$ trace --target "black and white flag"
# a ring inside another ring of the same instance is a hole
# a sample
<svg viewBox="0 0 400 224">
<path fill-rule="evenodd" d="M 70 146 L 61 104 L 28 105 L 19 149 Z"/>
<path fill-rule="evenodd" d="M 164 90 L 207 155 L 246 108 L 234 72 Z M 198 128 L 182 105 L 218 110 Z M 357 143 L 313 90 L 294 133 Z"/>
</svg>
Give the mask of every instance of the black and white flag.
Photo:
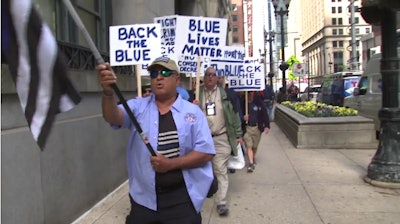
<svg viewBox="0 0 400 224">
<path fill-rule="evenodd" d="M 34 139 L 43 151 L 54 120 L 57 113 L 68 111 L 81 101 L 79 93 L 73 86 L 67 75 L 67 67 L 58 50 L 57 43 L 50 29 L 42 20 L 30 0 L 2 0 L 2 54 L 5 58 L 14 80 L 21 105 Z"/>
</svg>

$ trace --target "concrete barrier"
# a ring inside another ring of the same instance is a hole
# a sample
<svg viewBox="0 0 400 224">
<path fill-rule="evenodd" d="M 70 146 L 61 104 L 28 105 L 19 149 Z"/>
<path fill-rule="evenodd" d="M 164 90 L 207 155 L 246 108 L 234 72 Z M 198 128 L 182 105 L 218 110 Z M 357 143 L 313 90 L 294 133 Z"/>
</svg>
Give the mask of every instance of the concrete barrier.
<svg viewBox="0 0 400 224">
<path fill-rule="evenodd" d="M 378 142 L 375 138 L 375 132 L 373 120 L 360 116 L 336 117 L 327 117 L 309 118 L 283 105 L 277 105 L 275 112 L 275 121 L 296 148 L 321 148 L 344 149 L 372 149 L 377 148 Z"/>
</svg>

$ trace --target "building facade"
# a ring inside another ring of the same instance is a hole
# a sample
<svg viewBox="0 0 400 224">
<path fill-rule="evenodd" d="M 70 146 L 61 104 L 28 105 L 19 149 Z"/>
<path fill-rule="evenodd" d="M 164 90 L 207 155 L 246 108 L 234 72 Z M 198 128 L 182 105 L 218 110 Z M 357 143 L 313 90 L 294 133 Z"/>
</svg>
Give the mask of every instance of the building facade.
<svg viewBox="0 0 400 224">
<path fill-rule="evenodd" d="M 361 1 L 355 0 L 348 1 L 342 0 L 301 0 L 301 28 L 302 32 L 301 39 L 303 55 L 309 63 L 310 77 L 314 78 L 312 82 L 318 83 L 322 80 L 319 78 L 326 74 L 342 71 L 355 70 L 362 70 L 362 46 L 359 39 L 364 35 L 372 32 L 371 26 L 364 21 L 358 10 L 361 5 Z M 352 20 L 351 7 L 352 3 L 355 10 Z M 352 49 L 356 49 L 356 57 L 353 56 Z M 354 28 L 354 38 L 352 38 L 352 23 Z"/>
</svg>

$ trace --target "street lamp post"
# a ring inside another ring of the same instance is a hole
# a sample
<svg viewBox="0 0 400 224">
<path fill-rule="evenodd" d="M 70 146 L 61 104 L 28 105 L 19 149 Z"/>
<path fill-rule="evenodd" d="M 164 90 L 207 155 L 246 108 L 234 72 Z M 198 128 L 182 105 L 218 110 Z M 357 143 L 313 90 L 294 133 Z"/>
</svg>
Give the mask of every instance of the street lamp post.
<svg viewBox="0 0 400 224">
<path fill-rule="evenodd" d="M 400 188 L 400 117 L 399 98 L 400 60 L 398 56 L 397 47 L 396 31 L 397 27 L 396 20 L 396 11 L 400 11 L 400 2 L 397 0 L 372 0 L 366 1 L 364 0 L 362 5 L 361 14 L 365 21 L 372 24 L 381 24 L 382 43 L 381 47 L 382 51 L 381 67 L 382 81 L 382 107 L 379 112 L 379 118 L 381 122 L 381 128 L 379 136 L 379 143 L 378 148 L 368 167 L 367 177 L 364 179 L 373 185 L 382 187 L 395 188 Z"/>
<path fill-rule="evenodd" d="M 273 83 L 274 71 L 273 56 L 273 52 L 272 43 L 274 40 L 275 36 L 275 32 L 273 31 L 267 32 L 265 29 L 264 31 L 264 46 L 266 45 L 265 42 L 268 42 L 269 44 L 269 67 L 270 71 L 268 73 L 269 82 L 272 89 L 273 87 Z M 266 48 L 264 48 L 265 49 L 264 51 L 266 55 Z M 265 58 L 266 60 L 266 57 Z"/>
<path fill-rule="evenodd" d="M 281 24 L 280 23 L 281 31 L 280 30 L 281 38 L 281 63 L 278 68 L 282 71 L 282 85 L 285 95 L 285 97 L 287 92 L 286 81 L 286 71 L 289 67 L 287 63 L 285 61 L 285 41 L 284 20 L 284 16 L 289 14 L 288 13 L 288 9 L 290 1 L 291 0 L 274 0 L 273 3 L 275 10 L 275 15 L 279 15 Z"/>
<path fill-rule="evenodd" d="M 266 59 L 266 55 L 265 40 L 264 42 L 264 48 L 263 53 L 261 49 L 259 49 L 260 57 L 261 55 L 264 66 L 264 72 L 265 72 L 264 76 L 267 77 L 265 76 L 267 71 L 266 64 L 267 64 Z"/>
<path fill-rule="evenodd" d="M 266 30 L 264 30 L 264 38 L 269 44 L 269 56 L 270 62 L 269 60 L 270 70 L 268 74 L 269 79 L 271 88 L 273 91 L 273 80 L 272 80 L 275 74 L 274 73 L 273 53 L 272 41 L 273 42 L 275 37 L 275 33 L 272 29 L 271 7 L 271 6 L 270 2 L 268 2 L 268 26 L 269 32 L 266 32 Z M 273 1 L 271 0 L 270 0 L 271 2 Z"/>
</svg>

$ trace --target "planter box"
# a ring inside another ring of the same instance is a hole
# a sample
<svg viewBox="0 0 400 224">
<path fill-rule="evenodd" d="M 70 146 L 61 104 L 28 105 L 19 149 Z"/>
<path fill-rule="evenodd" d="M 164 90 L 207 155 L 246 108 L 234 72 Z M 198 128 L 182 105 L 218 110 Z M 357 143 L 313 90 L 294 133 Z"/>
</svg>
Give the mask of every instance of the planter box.
<svg viewBox="0 0 400 224">
<path fill-rule="evenodd" d="M 353 149 L 376 149 L 378 146 L 378 142 L 375 138 L 375 132 L 373 120 L 360 116 L 336 117 L 331 117 L 309 118 L 283 105 L 277 105 L 276 107 L 274 120 L 277 124 L 290 140 L 296 148 L 312 148 Z"/>
</svg>

